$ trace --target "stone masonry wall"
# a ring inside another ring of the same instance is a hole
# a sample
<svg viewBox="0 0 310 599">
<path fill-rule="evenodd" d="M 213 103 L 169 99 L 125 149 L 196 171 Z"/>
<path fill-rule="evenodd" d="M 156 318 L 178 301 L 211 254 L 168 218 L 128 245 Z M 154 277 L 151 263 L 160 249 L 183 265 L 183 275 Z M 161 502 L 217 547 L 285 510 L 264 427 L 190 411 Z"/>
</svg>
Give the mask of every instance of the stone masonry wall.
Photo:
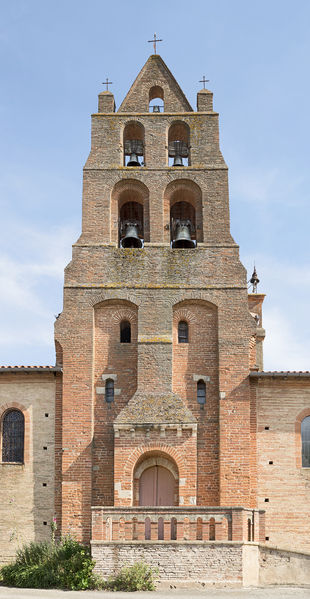
<svg viewBox="0 0 310 599">
<path fill-rule="evenodd" d="M 24 374 L 20 373 L 12 374 L 0 374 L 0 417 L 4 414 L 7 409 L 16 407 L 24 413 L 25 421 L 25 448 L 23 464 L 1 462 L 0 509 L 0 558 L 1 562 L 9 561 L 14 555 L 17 548 L 33 540 L 40 541 L 50 538 L 50 527 L 54 514 L 54 425 L 55 379 L 53 374 Z"/>
<path fill-rule="evenodd" d="M 142 560 L 159 570 L 159 577 L 161 582 L 177 583 L 186 585 L 186 583 L 208 586 L 227 584 L 234 586 L 242 586 L 243 578 L 242 557 L 242 543 L 236 543 L 168 542 L 160 543 L 149 541 L 145 543 L 102 543 L 92 542 L 92 555 L 96 562 L 96 572 L 105 577 L 117 572 L 123 567 Z"/>
<path fill-rule="evenodd" d="M 301 378 L 270 378 L 261 379 L 252 383 L 257 387 L 258 475 L 258 508 L 266 510 L 266 529 L 267 543 L 283 548 L 310 551 L 309 524 L 310 481 L 310 469 L 301 467 L 301 447 L 300 424 L 302 419 L 310 414 L 310 384 L 309 379 Z"/>
</svg>

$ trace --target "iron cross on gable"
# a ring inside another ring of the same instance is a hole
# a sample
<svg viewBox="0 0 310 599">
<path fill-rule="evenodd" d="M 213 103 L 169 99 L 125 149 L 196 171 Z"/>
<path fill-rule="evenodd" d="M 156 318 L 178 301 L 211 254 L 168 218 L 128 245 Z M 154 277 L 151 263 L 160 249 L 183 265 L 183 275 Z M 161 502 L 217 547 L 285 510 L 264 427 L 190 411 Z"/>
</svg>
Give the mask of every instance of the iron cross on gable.
<svg viewBox="0 0 310 599">
<path fill-rule="evenodd" d="M 110 82 L 108 79 L 108 77 L 107 77 L 105 82 L 102 82 L 103 85 L 106 85 L 106 91 L 108 91 L 108 86 L 114 82 Z"/>
<path fill-rule="evenodd" d="M 156 34 L 155 32 L 154 34 L 154 38 L 152 40 L 148 40 L 148 43 L 153 43 L 154 50 L 154 54 L 156 54 L 156 45 L 158 42 L 162 42 L 164 40 L 160 39 L 157 39 Z"/>
<path fill-rule="evenodd" d="M 203 83 L 203 87 L 205 90 L 205 84 L 211 80 L 207 80 L 204 75 L 202 79 L 203 80 L 198 81 Z"/>
</svg>

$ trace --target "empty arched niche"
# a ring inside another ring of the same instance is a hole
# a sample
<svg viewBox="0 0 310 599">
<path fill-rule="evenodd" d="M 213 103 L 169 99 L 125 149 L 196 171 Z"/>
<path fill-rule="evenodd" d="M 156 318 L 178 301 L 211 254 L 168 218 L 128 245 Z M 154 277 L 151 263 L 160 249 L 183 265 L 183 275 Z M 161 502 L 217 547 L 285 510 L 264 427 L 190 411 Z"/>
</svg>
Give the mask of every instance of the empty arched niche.
<svg viewBox="0 0 310 599">
<path fill-rule="evenodd" d="M 134 180 L 123 180 L 115 185 L 112 194 L 112 219 L 111 240 L 117 243 L 119 247 L 143 247 L 144 241 L 149 242 L 149 193 L 147 187 L 141 182 Z"/>
<path fill-rule="evenodd" d="M 133 121 L 126 124 L 123 135 L 124 160 L 123 165 L 130 167 L 135 167 L 144 166 L 144 128 L 142 124 L 136 121 Z"/>
<path fill-rule="evenodd" d="M 171 243 L 172 247 L 177 249 L 178 245 L 174 243 L 181 238 L 189 241 L 183 245 L 180 243 L 179 247 L 195 247 L 197 242 L 203 242 L 202 215 L 202 198 L 201 191 L 198 185 L 192 181 L 184 179 L 180 179 L 172 182 L 166 188 L 164 199 L 164 213 L 165 231 L 169 230 L 165 233 L 166 241 Z"/>
<path fill-rule="evenodd" d="M 174 166 L 178 167 L 183 166 L 188 166 L 190 163 L 189 151 L 190 149 L 190 131 L 189 126 L 185 123 L 181 121 L 176 121 L 170 126 L 168 134 L 168 162 L 169 166 Z"/>
<path fill-rule="evenodd" d="M 149 112 L 164 112 L 164 92 L 162 87 L 158 86 L 154 86 L 150 89 L 149 94 Z"/>
</svg>

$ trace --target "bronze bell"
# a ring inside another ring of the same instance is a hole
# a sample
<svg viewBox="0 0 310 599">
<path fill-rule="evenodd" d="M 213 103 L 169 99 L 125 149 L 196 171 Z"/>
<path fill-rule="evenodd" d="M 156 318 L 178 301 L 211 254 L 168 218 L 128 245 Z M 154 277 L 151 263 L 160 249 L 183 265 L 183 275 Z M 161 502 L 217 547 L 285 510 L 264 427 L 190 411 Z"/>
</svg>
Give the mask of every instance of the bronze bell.
<svg viewBox="0 0 310 599">
<path fill-rule="evenodd" d="M 120 242 L 120 248 L 143 248 L 143 242 L 140 238 L 138 234 L 138 222 L 129 222 L 129 221 L 123 224 L 123 228 L 125 229 L 125 234 L 122 238 Z"/>
<path fill-rule="evenodd" d="M 160 106 L 158 105 L 154 105 L 153 108 L 153 113 L 160 113 Z"/>
<path fill-rule="evenodd" d="M 184 221 L 180 220 L 176 222 L 175 230 L 176 228 L 176 234 L 175 238 L 172 243 L 172 249 L 188 249 L 196 247 L 196 241 L 191 239 L 191 225 L 190 221 Z"/>
<path fill-rule="evenodd" d="M 127 164 L 127 166 L 141 166 L 139 162 L 138 157 L 136 153 L 131 153 L 130 155 L 130 159 Z"/>
<path fill-rule="evenodd" d="M 178 167 L 183 166 L 183 162 L 182 157 L 181 155 L 177 155 L 174 157 L 174 161 L 172 166 L 174 167 Z"/>
</svg>

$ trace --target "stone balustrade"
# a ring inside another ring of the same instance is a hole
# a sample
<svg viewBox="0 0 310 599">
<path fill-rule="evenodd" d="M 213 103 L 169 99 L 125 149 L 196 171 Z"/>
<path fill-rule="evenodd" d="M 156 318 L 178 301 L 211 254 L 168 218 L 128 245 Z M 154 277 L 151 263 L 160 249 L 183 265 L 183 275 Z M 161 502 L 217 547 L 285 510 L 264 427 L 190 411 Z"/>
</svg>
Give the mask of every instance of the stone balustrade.
<svg viewBox="0 0 310 599">
<path fill-rule="evenodd" d="M 106 507 L 94 506 L 92 510 L 92 541 L 114 542 L 133 541 L 199 541 L 248 541 L 265 542 L 264 511 L 240 507 L 204 507 L 200 506 L 156 507 Z"/>
</svg>

